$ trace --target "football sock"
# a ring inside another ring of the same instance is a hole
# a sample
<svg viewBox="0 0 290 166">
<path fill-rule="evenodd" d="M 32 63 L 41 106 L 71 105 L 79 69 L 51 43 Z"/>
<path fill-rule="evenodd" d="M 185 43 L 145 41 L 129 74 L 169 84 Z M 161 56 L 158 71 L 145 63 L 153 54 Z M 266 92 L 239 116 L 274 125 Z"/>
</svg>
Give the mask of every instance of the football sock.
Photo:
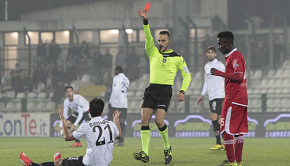
<svg viewBox="0 0 290 166">
<path fill-rule="evenodd" d="M 164 149 L 166 150 L 170 148 L 170 146 L 168 136 L 168 128 L 166 124 L 161 128 L 159 128 L 159 132 L 162 138 L 164 145 Z"/>
<path fill-rule="evenodd" d="M 222 143 L 221 144 L 220 133 L 220 126 L 218 122 L 218 120 L 214 120 L 216 121 L 212 121 L 213 127 L 214 133 L 215 131 L 216 140 L 216 144 L 217 144 L 221 145 Z"/>
<path fill-rule="evenodd" d="M 242 159 L 242 155 L 243 147 L 244 140 L 243 135 L 238 135 L 240 136 L 236 137 L 235 146 L 235 157 L 237 162 L 240 163 Z"/>
<path fill-rule="evenodd" d="M 230 162 L 234 162 L 235 160 L 235 156 L 233 144 L 234 144 L 234 137 L 231 135 L 225 132 L 223 134 L 225 148 L 228 161 Z"/>
<path fill-rule="evenodd" d="M 123 137 L 118 141 L 121 143 L 125 142 L 124 141 L 125 129 L 125 120 L 121 118 L 120 119 L 120 126 L 122 133 Z"/>
<path fill-rule="evenodd" d="M 151 134 L 149 126 L 141 126 L 141 137 L 142 147 L 142 151 L 144 151 L 149 157 L 149 146 Z"/>
</svg>

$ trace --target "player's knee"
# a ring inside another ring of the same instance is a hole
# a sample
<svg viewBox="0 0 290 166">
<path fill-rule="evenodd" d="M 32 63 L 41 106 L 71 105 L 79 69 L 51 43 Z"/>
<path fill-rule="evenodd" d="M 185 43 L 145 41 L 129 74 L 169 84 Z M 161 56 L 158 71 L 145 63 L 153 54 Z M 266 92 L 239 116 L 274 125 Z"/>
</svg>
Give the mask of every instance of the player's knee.
<svg viewBox="0 0 290 166">
<path fill-rule="evenodd" d="M 141 120 L 142 126 L 148 126 L 149 125 L 149 121 L 151 120 L 142 118 Z"/>
<path fill-rule="evenodd" d="M 155 119 L 155 122 L 158 127 L 158 128 L 162 128 L 164 125 L 164 120 L 162 119 Z"/>
<path fill-rule="evenodd" d="M 67 126 L 71 126 L 72 124 L 68 119 L 66 122 Z"/>
</svg>

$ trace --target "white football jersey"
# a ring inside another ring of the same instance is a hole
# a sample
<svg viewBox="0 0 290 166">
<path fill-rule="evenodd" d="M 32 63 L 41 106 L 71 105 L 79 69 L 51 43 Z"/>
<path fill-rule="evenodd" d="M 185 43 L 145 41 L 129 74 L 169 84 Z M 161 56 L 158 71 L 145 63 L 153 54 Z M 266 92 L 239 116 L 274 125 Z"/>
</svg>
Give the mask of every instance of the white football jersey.
<svg viewBox="0 0 290 166">
<path fill-rule="evenodd" d="M 119 132 L 116 125 L 111 121 L 104 120 L 102 117 L 94 117 L 87 123 L 82 123 L 78 130 L 74 131 L 73 134 L 74 137 L 79 140 L 82 137 L 84 137 L 87 143 L 86 155 L 85 155 L 83 159 L 83 163 L 84 165 L 95 166 L 109 166 L 113 158 L 113 153 L 114 143 L 116 139 L 119 135 Z"/>
<path fill-rule="evenodd" d="M 89 109 L 89 103 L 83 96 L 76 94 L 74 94 L 73 101 L 70 101 L 69 98 L 66 98 L 64 101 L 64 107 L 63 114 L 66 119 L 69 117 L 68 114 L 68 112 L 69 108 L 74 111 L 78 113 L 78 116 L 76 122 L 74 123 L 75 127 L 80 121 L 82 119 L 83 113 L 87 112 Z"/>
<path fill-rule="evenodd" d="M 204 83 L 203 88 L 201 94 L 202 95 L 204 96 L 207 92 L 210 100 L 216 99 L 219 98 L 224 98 L 225 96 L 224 78 L 219 76 L 215 76 L 210 73 L 211 68 L 215 68 L 220 71 L 225 72 L 225 65 L 216 59 L 214 59 L 214 60 L 207 63 L 204 68 L 205 70 Z"/>
<path fill-rule="evenodd" d="M 111 105 L 111 107 L 118 108 L 128 108 L 127 93 L 129 86 L 130 82 L 128 78 L 122 73 L 117 74 L 119 75 L 114 76 L 113 81 L 112 90 L 109 102 Z"/>
</svg>

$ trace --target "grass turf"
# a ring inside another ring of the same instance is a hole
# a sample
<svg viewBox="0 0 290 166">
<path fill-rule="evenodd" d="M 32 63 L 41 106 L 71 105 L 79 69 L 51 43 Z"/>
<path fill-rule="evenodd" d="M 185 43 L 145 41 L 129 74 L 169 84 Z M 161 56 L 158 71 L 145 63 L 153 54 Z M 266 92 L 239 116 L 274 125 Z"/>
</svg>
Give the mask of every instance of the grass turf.
<svg viewBox="0 0 290 166">
<path fill-rule="evenodd" d="M 86 145 L 84 140 L 82 140 L 84 146 L 80 148 L 71 148 L 72 142 L 66 142 L 61 138 L 0 138 L 0 166 L 14 166 L 21 165 L 19 158 L 20 152 L 24 151 L 33 162 L 52 161 L 54 153 L 59 150 L 62 154 L 62 158 L 83 155 L 85 154 L 85 149 Z M 168 165 L 175 166 L 214 166 L 221 163 L 225 158 L 225 151 L 212 151 L 208 148 L 214 144 L 214 138 L 169 138 L 173 149 L 173 162 Z M 243 156 L 243 162 L 245 166 L 290 166 L 290 139 L 245 138 L 245 142 Z M 141 143 L 139 138 L 126 138 L 124 147 L 115 146 L 114 153 L 114 158 L 110 166 L 126 166 L 153 165 L 155 166 L 164 165 L 163 144 L 161 138 L 152 138 L 150 144 L 150 162 L 147 164 L 134 160 L 132 154 L 141 150 Z"/>
</svg>

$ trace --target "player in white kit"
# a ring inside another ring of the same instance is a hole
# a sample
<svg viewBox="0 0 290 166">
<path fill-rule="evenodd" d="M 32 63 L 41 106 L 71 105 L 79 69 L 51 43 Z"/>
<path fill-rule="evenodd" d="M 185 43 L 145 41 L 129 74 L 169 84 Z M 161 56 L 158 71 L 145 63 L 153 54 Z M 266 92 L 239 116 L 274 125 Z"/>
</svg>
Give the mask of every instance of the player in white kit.
<svg viewBox="0 0 290 166">
<path fill-rule="evenodd" d="M 87 148 L 85 156 L 72 157 L 64 159 L 61 159 L 61 155 L 58 151 L 54 157 L 54 162 L 46 162 L 38 164 L 33 162 L 21 151 L 20 158 L 21 162 L 26 166 L 109 166 L 113 158 L 113 153 L 114 143 L 116 139 L 122 138 L 122 133 L 118 119 L 119 120 L 120 111 L 116 111 L 114 115 L 114 122 L 105 120 L 101 117 L 103 110 L 104 106 L 104 102 L 100 99 L 94 98 L 90 103 L 90 112 L 92 119 L 87 123 L 82 123 L 78 130 L 71 132 L 73 133 L 68 132 L 64 116 L 62 110 L 58 112 L 63 123 L 64 133 L 64 137 L 66 141 L 70 141 L 84 137 L 87 143 Z"/>
<path fill-rule="evenodd" d="M 209 61 L 205 66 L 204 69 L 205 70 L 204 83 L 202 91 L 200 97 L 196 100 L 197 104 L 200 104 L 204 97 L 206 93 L 208 93 L 210 110 L 211 111 L 210 116 L 213 125 L 213 129 L 215 133 L 216 139 L 216 144 L 212 147 L 209 149 L 214 150 L 224 150 L 224 147 L 221 142 L 220 135 L 220 126 L 219 121 L 221 117 L 221 113 L 223 102 L 225 96 L 224 83 L 224 78 L 219 76 L 215 76 L 210 73 L 211 68 L 215 68 L 221 71 L 225 71 L 225 67 L 223 63 L 222 63 L 216 59 L 216 51 L 215 47 L 211 46 L 207 48 L 207 54 Z"/>
<path fill-rule="evenodd" d="M 128 102 L 127 95 L 128 90 L 130 82 L 129 80 L 123 72 L 123 70 L 121 66 L 117 66 L 115 69 L 115 75 L 113 79 L 112 90 L 109 102 L 109 107 L 108 120 L 112 120 L 113 118 L 113 113 L 117 110 L 121 111 L 120 120 L 120 124 L 123 135 L 125 135 L 125 122 L 127 115 Z M 119 146 L 123 146 L 124 140 L 124 136 L 122 140 L 121 138 L 119 141 Z"/>
<path fill-rule="evenodd" d="M 64 101 L 64 109 L 63 113 L 66 120 L 66 123 L 70 132 L 74 131 L 76 125 L 81 124 L 85 119 L 85 121 L 89 121 L 90 119 L 88 109 L 89 111 L 89 102 L 82 96 L 78 94 L 74 94 L 74 91 L 72 86 L 66 86 L 65 88 L 66 98 Z M 78 140 L 77 139 L 73 145 L 71 146 L 76 147 L 81 147 L 82 145 L 82 143 Z M 73 112 L 70 116 L 68 116 L 68 112 L 70 108 Z M 63 132 L 62 129 L 62 122 L 60 125 L 60 131 Z"/>
</svg>

